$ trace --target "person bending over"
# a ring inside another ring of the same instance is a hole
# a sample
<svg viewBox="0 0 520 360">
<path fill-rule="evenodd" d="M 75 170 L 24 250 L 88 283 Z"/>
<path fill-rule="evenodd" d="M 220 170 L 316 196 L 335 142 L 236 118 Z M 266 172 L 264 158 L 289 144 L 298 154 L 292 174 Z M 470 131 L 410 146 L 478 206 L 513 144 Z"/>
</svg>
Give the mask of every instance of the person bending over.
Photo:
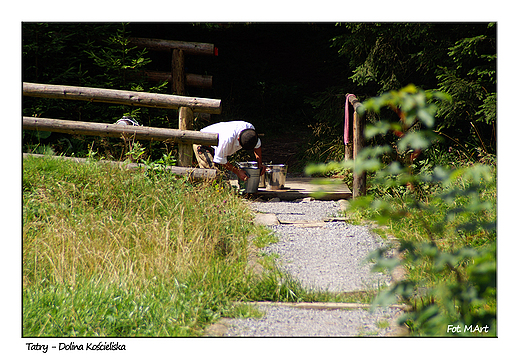
<svg viewBox="0 0 520 360">
<path fill-rule="evenodd" d="M 201 168 L 216 168 L 215 163 L 221 166 L 237 175 L 239 179 L 245 181 L 248 177 L 245 171 L 234 166 L 228 162 L 227 157 L 235 153 L 240 149 L 253 150 L 255 155 L 256 160 L 260 167 L 261 171 L 261 175 L 265 173 L 267 167 L 262 164 L 262 157 L 261 142 L 253 125 L 244 121 L 231 121 L 227 122 L 222 122 L 210 125 L 200 130 L 201 132 L 212 133 L 217 133 L 219 136 L 218 145 L 210 147 L 201 145 L 193 144 L 194 153 Z"/>
</svg>

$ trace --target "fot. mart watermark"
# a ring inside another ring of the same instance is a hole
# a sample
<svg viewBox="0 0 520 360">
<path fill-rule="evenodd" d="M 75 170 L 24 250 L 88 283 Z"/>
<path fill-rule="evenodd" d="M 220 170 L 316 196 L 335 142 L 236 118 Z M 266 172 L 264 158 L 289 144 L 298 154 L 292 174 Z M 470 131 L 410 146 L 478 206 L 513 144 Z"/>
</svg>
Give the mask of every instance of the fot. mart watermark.
<svg viewBox="0 0 520 360">
<path fill-rule="evenodd" d="M 456 325 L 448 324 L 446 332 L 449 333 L 472 333 L 476 334 L 481 333 L 488 333 L 489 331 L 489 326 L 487 325 L 483 326 L 475 325 L 466 325 L 462 326 L 459 324 L 460 325 Z"/>
</svg>

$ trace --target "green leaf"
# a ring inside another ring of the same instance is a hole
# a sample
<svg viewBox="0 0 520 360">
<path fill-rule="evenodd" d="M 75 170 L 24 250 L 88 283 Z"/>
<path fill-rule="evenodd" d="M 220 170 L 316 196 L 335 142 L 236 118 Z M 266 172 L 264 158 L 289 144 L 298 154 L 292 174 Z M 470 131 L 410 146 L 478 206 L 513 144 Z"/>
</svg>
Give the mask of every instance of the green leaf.
<svg viewBox="0 0 520 360">
<path fill-rule="evenodd" d="M 384 134 L 385 134 L 391 129 L 391 125 L 387 122 L 380 121 L 373 125 L 367 125 L 365 131 L 365 137 L 368 139 L 372 138 L 377 135 Z"/>
<path fill-rule="evenodd" d="M 425 109 L 419 109 L 417 113 L 418 118 L 420 119 L 423 124 L 425 124 L 428 128 L 432 128 L 433 127 L 435 122 L 434 115 L 429 111 Z"/>
<path fill-rule="evenodd" d="M 398 143 L 398 148 L 400 151 L 404 151 L 408 148 L 417 149 L 424 149 L 428 147 L 430 143 L 426 137 L 420 132 L 412 132 L 405 135 Z"/>
</svg>

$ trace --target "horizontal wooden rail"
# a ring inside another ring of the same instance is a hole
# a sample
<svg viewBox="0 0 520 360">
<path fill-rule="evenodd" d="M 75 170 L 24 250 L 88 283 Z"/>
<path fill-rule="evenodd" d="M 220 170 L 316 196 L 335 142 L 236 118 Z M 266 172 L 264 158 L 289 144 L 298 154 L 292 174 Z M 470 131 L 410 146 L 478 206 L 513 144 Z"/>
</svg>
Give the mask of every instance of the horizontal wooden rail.
<svg viewBox="0 0 520 360">
<path fill-rule="evenodd" d="M 217 169 L 210 169 L 194 168 L 171 166 L 166 166 L 165 169 L 177 175 L 182 176 L 187 176 L 193 178 L 212 179 L 216 177 L 217 173 Z M 142 164 L 132 163 L 119 162 L 115 161 L 99 160 L 100 163 L 102 163 L 114 166 L 120 166 L 129 169 L 146 168 L 146 165 Z M 80 163 L 88 161 L 88 159 L 84 158 L 69 157 L 57 156 L 52 156 L 50 157 L 55 158 L 72 161 Z M 23 155 L 24 158 L 31 156 L 40 157 L 46 157 L 50 155 L 33 154 L 25 153 Z"/>
<path fill-rule="evenodd" d="M 362 104 L 357 98 L 356 96 L 353 96 L 349 98 L 349 101 L 352 105 L 355 111 L 357 112 L 358 109 Z"/>
<path fill-rule="evenodd" d="M 113 103 L 136 106 L 175 109 L 182 107 L 188 107 L 197 112 L 216 114 L 221 114 L 221 100 L 202 98 L 187 97 L 182 96 L 129 91 L 97 88 L 79 87 L 30 83 L 23 82 L 23 95 L 35 97 L 64 99 L 97 102 Z"/>
<path fill-rule="evenodd" d="M 202 75 L 186 73 L 186 86 L 190 87 L 207 88 L 212 88 L 212 75 Z M 142 75 L 146 76 L 149 80 L 154 82 L 165 81 L 172 82 L 172 72 L 168 72 L 148 70 L 143 70 Z"/>
<path fill-rule="evenodd" d="M 170 40 L 152 39 L 146 38 L 130 38 L 130 45 L 136 46 L 140 48 L 147 48 L 148 50 L 165 51 L 169 51 L 173 49 L 178 49 L 183 50 L 184 54 L 197 55 L 216 55 L 216 49 L 214 44 L 205 43 L 189 42 L 178 41 Z"/>
<path fill-rule="evenodd" d="M 186 144 L 214 145 L 218 145 L 218 134 L 210 133 L 205 133 L 197 131 L 160 128 L 140 126 L 134 126 L 99 123 L 64 120 L 30 117 L 23 117 L 23 129 L 32 130 L 66 133 L 80 135 L 86 135 L 108 137 L 120 137 L 123 135 L 130 136 L 138 140 L 149 140 L 164 141 L 169 140 L 177 143 Z"/>
</svg>

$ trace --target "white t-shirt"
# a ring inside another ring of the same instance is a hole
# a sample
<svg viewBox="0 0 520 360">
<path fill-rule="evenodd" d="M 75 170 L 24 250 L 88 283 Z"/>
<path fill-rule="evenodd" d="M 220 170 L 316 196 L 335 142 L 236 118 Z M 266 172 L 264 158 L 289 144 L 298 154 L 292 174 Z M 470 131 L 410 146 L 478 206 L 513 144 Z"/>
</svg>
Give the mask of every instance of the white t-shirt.
<svg viewBox="0 0 520 360">
<path fill-rule="evenodd" d="M 244 121 L 231 121 L 227 122 L 221 122 L 206 127 L 200 130 L 201 132 L 212 133 L 219 133 L 219 139 L 218 146 L 212 146 L 215 149 L 214 162 L 222 165 L 227 163 L 227 157 L 233 154 L 242 148 L 239 142 L 239 136 L 242 131 L 246 129 L 255 129 L 253 125 Z M 262 144 L 259 138 L 255 148 L 259 148 Z"/>
</svg>

